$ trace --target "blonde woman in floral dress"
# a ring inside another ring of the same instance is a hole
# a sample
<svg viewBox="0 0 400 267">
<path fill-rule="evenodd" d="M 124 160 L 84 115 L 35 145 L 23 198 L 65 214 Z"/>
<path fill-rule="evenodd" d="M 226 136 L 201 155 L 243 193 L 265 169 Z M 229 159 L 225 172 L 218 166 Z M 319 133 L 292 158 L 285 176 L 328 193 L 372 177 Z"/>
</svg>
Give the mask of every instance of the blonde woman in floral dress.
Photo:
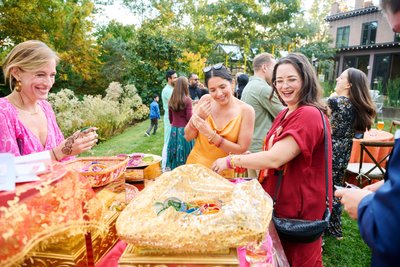
<svg viewBox="0 0 400 267">
<path fill-rule="evenodd" d="M 59 60 L 57 54 L 41 41 L 30 40 L 19 44 L 14 47 L 6 57 L 2 65 L 5 81 L 10 87 L 12 91 L 8 96 L 0 99 L 0 153 L 9 153 L 19 156 L 45 151 L 49 151 L 53 160 L 65 160 L 73 156 L 89 150 L 96 144 L 97 140 L 96 128 L 92 127 L 83 132 L 77 131 L 70 137 L 65 140 L 56 120 L 54 112 L 51 106 L 47 101 L 48 95 L 55 81 L 56 71 L 56 66 Z"/>
</svg>

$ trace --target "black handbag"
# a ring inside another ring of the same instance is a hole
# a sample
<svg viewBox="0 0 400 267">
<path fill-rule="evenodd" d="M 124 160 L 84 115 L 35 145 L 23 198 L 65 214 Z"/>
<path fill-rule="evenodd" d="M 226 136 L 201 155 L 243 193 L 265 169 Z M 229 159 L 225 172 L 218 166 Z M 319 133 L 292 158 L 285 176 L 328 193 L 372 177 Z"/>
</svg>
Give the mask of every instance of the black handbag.
<svg viewBox="0 0 400 267">
<path fill-rule="evenodd" d="M 328 185 L 328 140 L 326 130 L 326 124 L 322 112 L 320 111 L 322 117 L 324 130 L 325 161 L 326 194 L 326 207 L 325 211 L 321 220 L 307 220 L 297 219 L 279 218 L 275 216 L 275 212 L 273 212 L 272 217 L 275 227 L 278 233 L 280 238 L 291 242 L 300 243 L 309 243 L 314 241 L 318 239 L 324 232 L 327 229 L 330 217 Z M 283 171 L 279 169 L 278 174 L 279 176 L 273 200 L 273 204 L 275 207 L 278 192 L 280 188 L 280 184 L 282 180 L 283 175 Z"/>
</svg>

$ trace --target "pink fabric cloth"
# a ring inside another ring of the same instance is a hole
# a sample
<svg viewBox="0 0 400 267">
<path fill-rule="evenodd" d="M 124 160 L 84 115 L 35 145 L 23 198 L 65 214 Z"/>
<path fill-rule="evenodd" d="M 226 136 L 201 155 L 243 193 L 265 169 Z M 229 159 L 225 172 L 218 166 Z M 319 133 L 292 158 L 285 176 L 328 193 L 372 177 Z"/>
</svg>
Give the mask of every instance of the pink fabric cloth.
<svg viewBox="0 0 400 267">
<path fill-rule="evenodd" d="M 44 100 L 37 102 L 44 112 L 47 119 L 47 138 L 44 148 L 40 141 L 18 118 L 18 110 L 11 104 L 7 98 L 0 98 L 0 153 L 11 153 L 17 156 L 25 155 L 49 150 L 60 144 L 65 139 L 56 121 L 56 118 L 53 110 L 50 104 Z"/>
<path fill-rule="evenodd" d="M 127 242 L 126 244 L 125 242 L 120 240 L 115 245 L 96 265 L 96 267 L 116 267 L 118 266 L 118 262 L 122 254 L 125 250 L 127 246 Z"/>
</svg>

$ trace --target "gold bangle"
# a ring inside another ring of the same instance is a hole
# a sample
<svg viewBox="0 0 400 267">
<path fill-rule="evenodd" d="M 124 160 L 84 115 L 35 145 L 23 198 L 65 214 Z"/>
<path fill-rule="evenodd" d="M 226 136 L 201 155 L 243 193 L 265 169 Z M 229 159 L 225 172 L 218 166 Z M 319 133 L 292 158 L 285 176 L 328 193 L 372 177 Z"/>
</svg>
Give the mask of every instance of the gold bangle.
<svg viewBox="0 0 400 267">
<path fill-rule="evenodd" d="M 231 155 L 230 160 L 230 164 L 233 170 L 234 169 L 236 168 L 235 162 L 235 158 L 234 160 L 235 156 L 233 155 Z"/>
<path fill-rule="evenodd" d="M 216 135 L 216 130 L 214 130 L 212 136 L 208 138 L 208 141 L 211 142 Z"/>
<path fill-rule="evenodd" d="M 56 161 L 59 161 L 54 151 L 54 148 L 51 149 L 51 150 L 54 157 Z"/>
</svg>

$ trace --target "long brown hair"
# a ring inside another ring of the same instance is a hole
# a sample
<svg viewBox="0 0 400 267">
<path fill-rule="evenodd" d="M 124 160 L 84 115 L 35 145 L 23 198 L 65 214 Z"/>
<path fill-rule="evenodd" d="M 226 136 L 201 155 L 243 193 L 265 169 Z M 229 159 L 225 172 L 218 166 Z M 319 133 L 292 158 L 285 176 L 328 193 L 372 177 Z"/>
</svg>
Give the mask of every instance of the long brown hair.
<svg viewBox="0 0 400 267">
<path fill-rule="evenodd" d="M 188 80 L 186 77 L 182 76 L 177 79 L 171 97 L 168 104 L 169 108 L 170 109 L 174 111 L 179 111 L 185 109 L 185 98 L 188 97 Z"/>
<path fill-rule="evenodd" d="M 300 76 L 302 81 L 302 86 L 300 91 L 299 100 L 299 106 L 308 105 L 316 107 L 322 111 L 327 114 L 328 110 L 326 106 L 321 101 L 323 93 L 321 86 L 316 75 L 316 73 L 313 67 L 307 58 L 307 57 L 300 53 L 290 53 L 285 57 L 280 59 L 276 64 L 273 71 L 272 84 L 275 84 L 277 68 L 283 64 L 289 64 L 293 66 L 296 70 Z M 273 93 L 277 93 L 278 96 L 282 103 L 282 104 L 286 105 L 283 100 L 279 96 L 276 87 L 273 85 Z M 273 95 L 272 93 L 270 98 L 271 100 Z"/>
<path fill-rule="evenodd" d="M 355 110 L 355 115 L 353 123 L 353 128 L 357 131 L 364 132 L 366 128 L 368 131 L 371 127 L 374 119 L 376 115 L 375 105 L 372 100 L 370 93 L 367 77 L 365 73 L 360 70 L 353 68 L 349 68 L 347 71 L 348 77 L 348 81 L 351 86 L 349 92 L 349 98 Z"/>
</svg>

